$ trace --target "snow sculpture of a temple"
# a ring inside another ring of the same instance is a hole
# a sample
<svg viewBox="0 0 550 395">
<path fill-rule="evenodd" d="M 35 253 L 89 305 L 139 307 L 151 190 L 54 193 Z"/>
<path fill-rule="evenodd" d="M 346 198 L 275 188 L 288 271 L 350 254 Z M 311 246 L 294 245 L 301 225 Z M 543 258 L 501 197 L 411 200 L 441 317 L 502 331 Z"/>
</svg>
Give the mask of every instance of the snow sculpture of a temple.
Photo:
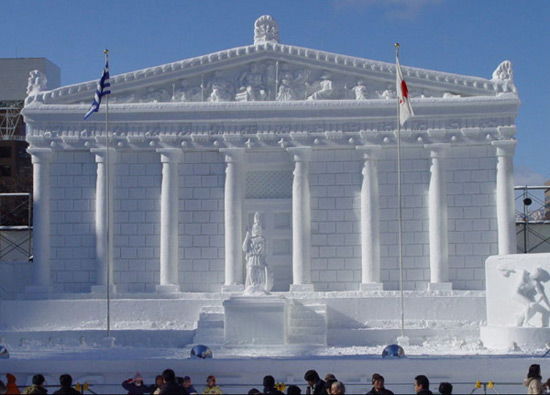
<svg viewBox="0 0 550 395">
<path fill-rule="evenodd" d="M 267 248 L 265 257 L 274 275 L 273 292 L 321 297 L 332 291 L 355 291 L 357 296 L 399 290 L 395 65 L 279 43 L 277 22 L 267 15 L 256 20 L 253 44 L 111 77 L 108 132 L 105 128 L 105 107 L 86 121 L 82 120 L 96 89 L 96 80 L 47 91 L 33 90 L 23 110 L 34 168 L 35 207 L 34 218 L 34 285 L 26 288 L 27 297 L 103 294 L 110 278 L 113 294 L 130 298 L 180 297 L 190 292 L 222 295 L 242 291 L 244 284 L 243 237 L 256 212 L 260 213 Z M 516 249 L 513 201 L 513 166 L 515 122 L 519 104 L 510 62 L 504 61 L 489 79 L 403 66 L 416 116 L 402 127 L 403 253 L 404 290 L 438 293 L 485 290 L 484 262 L 489 255 L 514 253 Z"/>
</svg>

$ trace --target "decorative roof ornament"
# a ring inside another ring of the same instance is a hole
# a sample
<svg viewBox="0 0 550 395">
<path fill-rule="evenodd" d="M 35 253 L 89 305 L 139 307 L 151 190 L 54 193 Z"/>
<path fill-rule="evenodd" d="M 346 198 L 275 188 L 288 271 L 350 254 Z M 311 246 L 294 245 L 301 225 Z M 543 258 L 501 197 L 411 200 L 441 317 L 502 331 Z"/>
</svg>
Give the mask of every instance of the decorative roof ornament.
<svg viewBox="0 0 550 395">
<path fill-rule="evenodd" d="M 262 44 L 267 42 L 274 43 L 279 43 L 279 29 L 278 24 L 274 18 L 268 15 L 263 15 L 256 20 L 254 26 L 254 45 Z"/>
<path fill-rule="evenodd" d="M 493 71 L 492 78 L 493 80 L 508 81 L 513 82 L 513 71 L 512 64 L 509 60 L 505 60 L 500 64 L 494 72 Z"/>
</svg>

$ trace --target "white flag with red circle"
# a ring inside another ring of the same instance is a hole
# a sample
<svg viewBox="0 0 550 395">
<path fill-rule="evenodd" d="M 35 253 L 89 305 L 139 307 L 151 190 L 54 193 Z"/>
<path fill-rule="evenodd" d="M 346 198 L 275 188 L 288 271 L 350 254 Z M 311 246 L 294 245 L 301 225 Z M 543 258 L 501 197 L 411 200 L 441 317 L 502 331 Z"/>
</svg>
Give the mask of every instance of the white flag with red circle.
<svg viewBox="0 0 550 395">
<path fill-rule="evenodd" d="M 397 95 L 399 102 L 399 119 L 401 127 L 407 120 L 415 115 L 412 107 L 407 86 L 403 76 L 399 59 L 399 56 L 396 56 L 396 89 Z"/>
</svg>

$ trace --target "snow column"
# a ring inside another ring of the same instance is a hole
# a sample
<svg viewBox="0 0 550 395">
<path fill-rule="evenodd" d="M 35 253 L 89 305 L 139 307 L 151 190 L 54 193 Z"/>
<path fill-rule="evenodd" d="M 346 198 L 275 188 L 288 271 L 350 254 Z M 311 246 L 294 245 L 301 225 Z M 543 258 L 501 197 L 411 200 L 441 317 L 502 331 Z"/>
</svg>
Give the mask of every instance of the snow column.
<svg viewBox="0 0 550 395">
<path fill-rule="evenodd" d="M 380 266 L 380 241 L 379 218 L 379 194 L 378 171 L 378 157 L 381 150 L 381 146 L 360 146 L 356 149 L 362 154 L 363 166 L 362 172 L 363 178 L 361 190 L 361 241 L 362 263 L 362 281 L 360 285 L 360 290 L 364 291 L 383 290 L 383 284 L 381 283 Z"/>
<path fill-rule="evenodd" d="M 96 284 L 91 289 L 93 293 L 105 293 L 107 285 L 107 273 L 109 273 L 109 281 L 110 291 L 115 292 L 113 277 L 113 259 L 114 207 L 114 165 L 116 162 L 116 150 L 112 148 L 95 148 L 90 151 L 94 154 L 97 167 L 95 206 L 95 225 L 96 247 Z"/>
<path fill-rule="evenodd" d="M 431 165 L 430 170 L 431 175 L 429 187 L 429 237 L 430 259 L 430 277 L 429 290 L 452 290 L 452 284 L 449 280 L 448 236 L 447 192 L 446 183 L 446 167 L 444 162 L 446 153 L 451 144 L 429 144 L 424 147 L 430 150 Z"/>
<path fill-rule="evenodd" d="M 245 148 L 226 148 L 219 151 L 225 155 L 226 170 L 226 174 L 224 190 L 224 215 L 225 249 L 225 282 L 222 287 L 222 291 L 227 292 L 244 290 L 243 277 L 242 232 L 242 213 L 244 181 L 243 174 L 243 164 Z"/>
<path fill-rule="evenodd" d="M 34 285 L 26 287 L 26 292 L 33 294 L 37 297 L 44 296 L 51 292 L 51 280 L 50 276 L 51 272 L 50 255 L 50 236 L 51 232 L 50 223 L 50 166 L 52 159 L 53 153 L 51 149 L 41 148 L 29 148 L 28 151 L 32 157 L 33 171 L 33 250 L 34 272 Z"/>
<path fill-rule="evenodd" d="M 498 245 L 498 251 L 499 255 L 515 254 L 517 252 L 514 211 L 514 190 L 513 167 L 513 157 L 517 141 L 511 140 L 506 141 L 495 141 L 491 144 L 496 147 L 497 165 L 496 195 L 497 209 Z"/>
<path fill-rule="evenodd" d="M 178 242 L 179 236 L 178 232 L 179 210 L 179 175 L 178 168 L 182 155 L 181 149 L 173 148 L 165 148 L 155 150 L 161 155 L 162 171 L 161 198 L 160 239 L 160 284 L 156 286 L 156 293 L 175 293 L 180 291 L 178 267 L 179 262 L 178 255 Z"/>
<path fill-rule="evenodd" d="M 310 200 L 309 177 L 309 164 L 311 157 L 312 151 L 310 147 L 292 147 L 286 149 L 292 156 L 295 166 L 293 174 L 292 205 L 293 252 L 293 283 L 290 288 L 290 292 L 310 292 L 314 290 L 313 284 L 311 284 L 311 264 L 310 259 L 311 237 L 311 213 Z"/>
</svg>

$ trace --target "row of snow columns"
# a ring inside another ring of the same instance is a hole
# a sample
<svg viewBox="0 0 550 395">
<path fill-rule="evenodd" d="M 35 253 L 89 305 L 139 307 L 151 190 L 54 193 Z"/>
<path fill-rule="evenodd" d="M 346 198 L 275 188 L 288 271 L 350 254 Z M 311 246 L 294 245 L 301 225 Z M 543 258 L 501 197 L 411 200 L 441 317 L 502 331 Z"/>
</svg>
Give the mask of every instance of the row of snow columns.
<svg viewBox="0 0 550 395">
<path fill-rule="evenodd" d="M 26 292 L 39 296 L 51 293 L 50 235 L 51 231 L 50 214 L 50 166 L 55 153 L 49 148 L 29 148 L 33 165 L 33 228 L 34 284 L 26 288 Z M 242 224 L 245 148 L 227 148 L 219 151 L 225 155 L 226 175 L 224 196 L 225 218 L 225 282 L 221 291 L 235 291 L 243 289 Z M 290 290 L 296 292 L 312 291 L 310 246 L 311 234 L 311 215 L 309 181 L 309 164 L 312 152 L 311 147 L 293 147 L 287 149 L 294 162 L 292 201 L 293 253 L 293 283 Z M 430 289 L 439 290 L 452 289 L 449 280 L 446 182 L 444 158 L 450 144 L 431 144 L 425 146 L 430 152 L 431 160 L 429 194 Z M 179 292 L 178 271 L 178 217 L 170 213 L 179 212 L 178 166 L 183 155 L 182 150 L 177 148 L 157 149 L 162 159 L 160 283 L 157 287 L 157 292 Z M 361 200 L 362 290 L 377 290 L 383 288 L 380 277 L 378 165 L 380 146 L 362 146 L 357 148 L 363 159 Z M 109 287 L 114 292 L 112 247 L 113 239 L 112 224 L 114 208 L 113 200 L 114 172 L 108 170 L 116 160 L 116 150 L 103 148 L 92 149 L 97 166 L 96 193 L 96 230 L 97 284 L 92 287 L 92 292 L 104 292 L 107 286 L 107 270 L 109 270 Z M 514 140 L 492 142 L 496 149 L 497 167 L 496 193 L 499 255 L 513 254 L 516 250 L 513 185 L 513 156 L 516 144 Z"/>
</svg>

